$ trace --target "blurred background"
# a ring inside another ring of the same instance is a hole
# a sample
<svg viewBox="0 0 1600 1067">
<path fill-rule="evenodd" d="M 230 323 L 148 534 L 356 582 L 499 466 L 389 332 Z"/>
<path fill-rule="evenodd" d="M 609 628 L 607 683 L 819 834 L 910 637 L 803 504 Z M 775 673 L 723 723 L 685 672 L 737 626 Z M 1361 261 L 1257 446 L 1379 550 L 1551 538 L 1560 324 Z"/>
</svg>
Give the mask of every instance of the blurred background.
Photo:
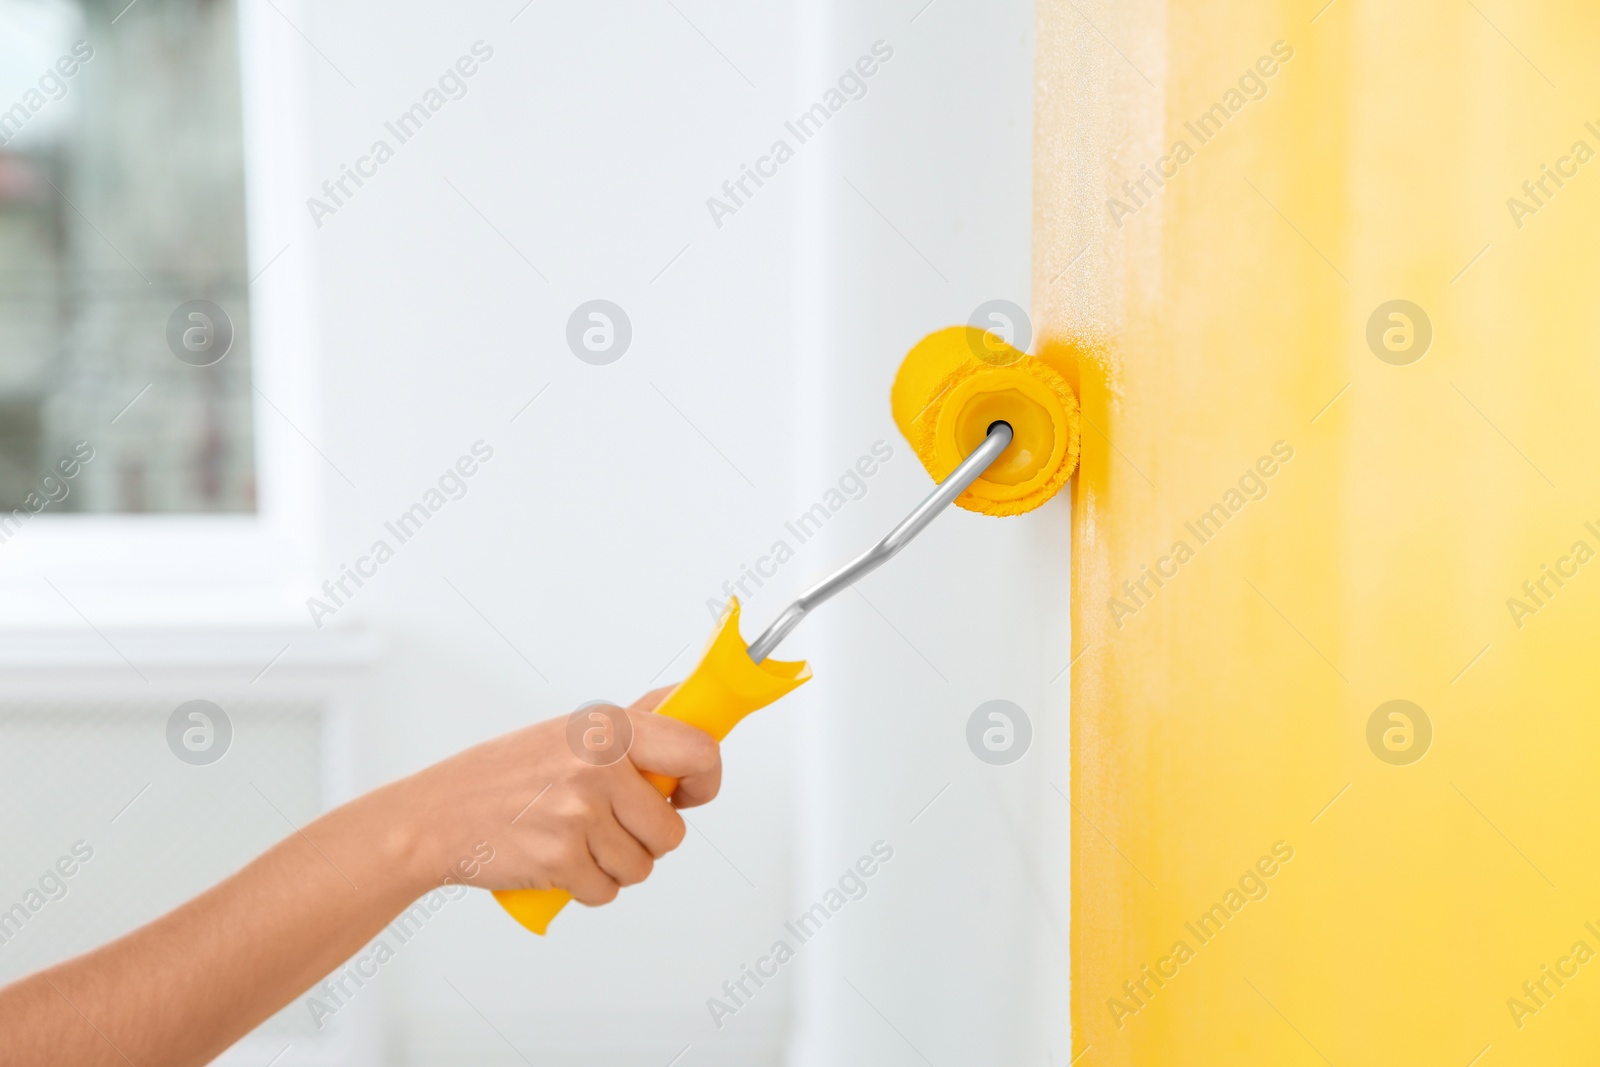
<svg viewBox="0 0 1600 1067">
<path fill-rule="evenodd" d="M 737 592 L 753 635 L 802 589 L 883 535 L 931 486 L 888 415 L 889 380 L 914 341 L 997 300 L 1029 306 L 1033 4 L 892 3 L 508 0 L 462 8 L 253 0 L 0 0 L 0 231 L 0 910 L 22 899 L 60 855 L 93 851 L 61 895 L 0 934 L 0 981 L 91 947 L 177 905 L 331 805 L 482 739 L 600 698 L 624 702 L 687 671 L 723 599 Z M 542 940 L 522 931 L 482 892 L 451 903 L 329 1016 L 299 999 L 220 1060 L 229 1064 L 1068 1064 L 1068 501 L 1007 524 L 952 510 L 894 562 L 805 624 L 782 651 L 812 661 L 817 679 L 731 736 L 723 792 L 653 879 L 602 910 L 568 909 Z M 894 858 L 735 1015 L 716 1018 L 707 1005 L 878 842 Z M 988 700 L 1012 701 L 1032 728 L 1012 763 L 986 763 L 968 743 L 968 719 Z M 402 541 L 388 525 L 422 501 L 432 517 Z M 791 524 L 821 502 L 829 518 L 802 539 Z M 472 478 L 439 481 L 467 455 L 481 460 Z M 1005 326 L 1026 346 L 1026 311 Z"/>
</svg>

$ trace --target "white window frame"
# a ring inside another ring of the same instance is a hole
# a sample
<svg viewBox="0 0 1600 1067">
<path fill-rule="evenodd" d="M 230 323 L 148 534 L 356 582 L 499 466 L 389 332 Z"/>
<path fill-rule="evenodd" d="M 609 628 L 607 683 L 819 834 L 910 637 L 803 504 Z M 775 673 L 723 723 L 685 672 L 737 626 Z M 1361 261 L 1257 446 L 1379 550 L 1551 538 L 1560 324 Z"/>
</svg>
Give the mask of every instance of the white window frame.
<svg viewBox="0 0 1600 1067">
<path fill-rule="evenodd" d="M 205 515 L 39 513 L 0 548 L 0 595 L 8 604 L 4 626 L 61 623 L 68 605 L 41 578 L 54 582 L 98 623 L 117 626 L 280 625 L 308 622 L 303 601 L 313 585 L 321 488 L 337 476 L 307 440 L 321 443 L 316 367 L 315 239 L 303 209 L 309 183 L 310 71 L 306 46 L 284 18 L 302 26 L 309 13 L 301 0 L 279 0 L 278 7 L 240 1 L 237 8 L 246 186 L 246 223 L 249 284 L 253 437 L 258 510 L 253 514 Z"/>
</svg>

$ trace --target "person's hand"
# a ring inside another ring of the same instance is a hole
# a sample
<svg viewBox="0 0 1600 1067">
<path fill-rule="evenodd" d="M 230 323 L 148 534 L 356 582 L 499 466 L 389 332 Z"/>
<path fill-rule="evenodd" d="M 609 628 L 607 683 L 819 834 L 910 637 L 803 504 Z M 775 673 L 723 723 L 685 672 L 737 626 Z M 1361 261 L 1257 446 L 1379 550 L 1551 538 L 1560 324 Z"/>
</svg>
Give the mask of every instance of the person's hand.
<svg viewBox="0 0 1600 1067">
<path fill-rule="evenodd" d="M 420 892 L 450 880 L 490 889 L 563 888 L 587 906 L 608 903 L 625 886 L 644 881 L 656 860 L 682 843 L 686 827 L 674 807 L 690 807 L 712 800 L 720 787 L 720 754 L 718 744 L 700 729 L 651 713 L 672 687 L 652 691 L 625 710 L 632 727 L 632 748 L 607 766 L 581 760 L 568 741 L 568 715 L 551 719 L 480 744 L 356 801 L 387 826 L 402 826 Z M 639 774 L 641 769 L 680 779 L 670 802 Z"/>
<path fill-rule="evenodd" d="M 686 826 L 674 807 L 704 803 L 717 794 L 721 755 L 712 737 L 683 723 L 650 713 L 668 692 L 658 689 L 626 710 L 606 708 L 633 743 L 606 766 L 585 743 L 583 730 L 600 726 L 586 715 L 573 729 L 579 743 L 570 745 L 566 715 L 487 742 L 342 805 L 295 830 L 238 872 L 176 909 L 110 943 L 0 988 L 0 1065 L 160 1063 L 183 1067 L 208 1063 L 300 993 L 362 951 L 427 893 L 425 913 L 437 910 L 432 891 L 448 883 L 510 889 L 561 887 L 587 905 L 603 904 L 650 873 L 654 860 L 682 843 Z M 640 769 L 682 780 L 671 802 L 641 776 Z"/>
</svg>

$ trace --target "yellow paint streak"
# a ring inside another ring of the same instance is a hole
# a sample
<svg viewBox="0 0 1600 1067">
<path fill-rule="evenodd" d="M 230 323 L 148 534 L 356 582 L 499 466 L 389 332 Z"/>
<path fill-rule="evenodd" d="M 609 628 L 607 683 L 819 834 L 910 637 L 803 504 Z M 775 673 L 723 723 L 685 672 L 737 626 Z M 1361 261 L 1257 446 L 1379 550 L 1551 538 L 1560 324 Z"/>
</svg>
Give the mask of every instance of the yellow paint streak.
<svg viewBox="0 0 1600 1067">
<path fill-rule="evenodd" d="M 1518 624 L 1507 604 L 1580 542 L 1600 552 L 1600 310 L 1600 157 L 1584 164 L 1517 226 L 1506 202 L 1581 141 L 1600 153 L 1600 89 L 1593 61 L 1600 11 L 1574 0 L 1533 5 L 1477 0 L 1257 2 L 1039 0 L 1034 309 L 1046 352 L 1098 350 L 1075 367 L 1084 438 L 1074 495 L 1073 1020 L 1077 1064 L 1456 1065 L 1569 1064 L 1600 1054 L 1600 955 L 1535 1001 L 1522 990 L 1582 942 L 1599 954 L 1600 822 L 1600 558 L 1583 564 Z M 1370 315 L 1393 298 L 1419 304 L 1433 324 L 1431 349 L 1409 366 L 1380 361 L 1365 338 Z M 1381 761 L 1366 740 L 1369 716 L 1395 698 L 1420 705 L 1434 727 L 1430 750 L 1410 766 Z M 1294 52 L 1206 145 L 1185 129 L 1280 40 Z M 1196 151 L 1145 205 L 1113 224 L 1105 201 L 1184 137 Z M 1219 902 L 1263 856 L 1274 873 L 1245 881 L 1265 898 L 1242 904 L 1206 943 L 1185 927 Z M 1193 953 L 1162 986 L 1124 991 L 1182 941 Z M 1182 540 L 1192 553 L 1159 588 L 1124 593 Z M 1205 542 L 1188 527 L 1216 504 L 1227 516 Z M 1514 1020 L 1510 997 L 1539 1009 Z"/>
</svg>

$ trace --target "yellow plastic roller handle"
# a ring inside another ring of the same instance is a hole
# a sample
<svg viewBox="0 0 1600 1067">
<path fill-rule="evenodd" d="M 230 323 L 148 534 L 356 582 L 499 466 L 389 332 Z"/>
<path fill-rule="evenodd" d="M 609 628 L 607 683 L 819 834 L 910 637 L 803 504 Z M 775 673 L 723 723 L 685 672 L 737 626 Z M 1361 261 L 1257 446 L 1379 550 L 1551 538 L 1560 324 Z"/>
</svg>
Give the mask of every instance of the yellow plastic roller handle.
<svg viewBox="0 0 1600 1067">
<path fill-rule="evenodd" d="M 812 677 L 806 662 L 765 660 L 759 664 L 753 663 L 739 629 L 739 603 L 732 597 L 694 670 L 654 709 L 656 714 L 667 715 L 701 729 L 721 741 L 744 716 L 770 704 Z M 544 936 L 552 919 L 573 898 L 565 889 L 541 890 L 497 890 L 493 895 L 511 916 L 530 931 Z M 670 796 L 677 787 L 677 779 L 641 772 L 665 796 Z"/>
</svg>

